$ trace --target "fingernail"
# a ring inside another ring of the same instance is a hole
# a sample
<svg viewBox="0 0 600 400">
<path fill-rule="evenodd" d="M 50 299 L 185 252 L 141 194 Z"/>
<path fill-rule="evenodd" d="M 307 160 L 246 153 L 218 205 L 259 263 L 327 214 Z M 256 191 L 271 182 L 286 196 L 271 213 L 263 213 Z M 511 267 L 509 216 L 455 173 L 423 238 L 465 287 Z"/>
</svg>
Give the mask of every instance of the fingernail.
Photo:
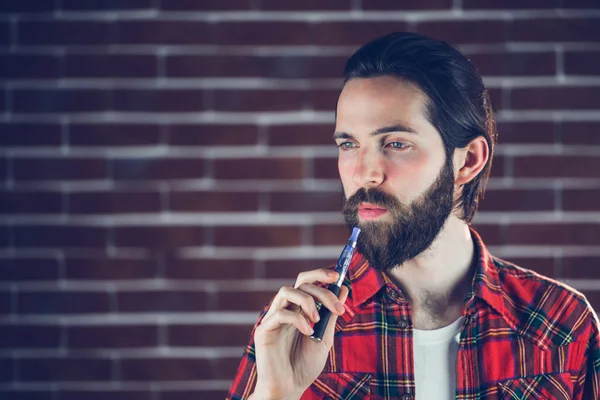
<svg viewBox="0 0 600 400">
<path fill-rule="evenodd" d="M 345 308 L 341 302 L 336 302 L 335 304 L 335 308 L 336 308 L 338 312 L 343 313 L 345 312 Z"/>
<path fill-rule="evenodd" d="M 320 319 L 319 313 L 315 311 L 314 313 L 313 311 L 313 320 L 316 322 L 318 322 Z"/>
</svg>

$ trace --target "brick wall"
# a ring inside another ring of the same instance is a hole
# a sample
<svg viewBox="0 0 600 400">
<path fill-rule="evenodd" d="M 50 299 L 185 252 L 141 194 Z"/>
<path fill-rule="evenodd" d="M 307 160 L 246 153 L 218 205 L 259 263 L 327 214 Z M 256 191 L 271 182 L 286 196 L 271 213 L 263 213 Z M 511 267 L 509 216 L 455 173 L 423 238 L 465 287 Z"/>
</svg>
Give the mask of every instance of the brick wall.
<svg viewBox="0 0 600 400">
<path fill-rule="evenodd" d="M 333 114 L 344 61 L 357 46 L 385 32 L 410 29 L 458 44 L 480 69 L 490 88 L 499 123 L 500 140 L 487 195 L 475 222 L 495 254 L 571 284 L 586 293 L 594 306 L 600 310 L 600 15 L 596 0 L 495 1 L 491 0 L 433 0 L 416 2 L 376 0 L 285 1 L 281 0 L 76 0 L 16 1 L 0 2 L 0 213 L 0 398 L 57 400 L 84 399 L 223 399 L 259 310 L 281 285 L 291 283 L 298 272 L 334 262 L 347 236 L 339 215 L 341 200 L 336 165 L 336 150 L 331 141 Z"/>
</svg>

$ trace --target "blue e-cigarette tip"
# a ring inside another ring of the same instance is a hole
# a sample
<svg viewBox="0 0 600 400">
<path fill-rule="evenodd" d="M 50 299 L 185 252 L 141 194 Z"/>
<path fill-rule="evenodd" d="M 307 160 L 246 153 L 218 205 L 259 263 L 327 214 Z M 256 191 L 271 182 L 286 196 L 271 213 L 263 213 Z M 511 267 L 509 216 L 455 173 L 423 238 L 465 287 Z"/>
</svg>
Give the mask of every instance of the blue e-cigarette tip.
<svg viewBox="0 0 600 400">
<path fill-rule="evenodd" d="M 354 227 L 352 231 L 352 233 L 350 239 L 351 241 L 356 242 L 359 235 L 361 231 L 360 228 L 356 227 Z"/>
</svg>

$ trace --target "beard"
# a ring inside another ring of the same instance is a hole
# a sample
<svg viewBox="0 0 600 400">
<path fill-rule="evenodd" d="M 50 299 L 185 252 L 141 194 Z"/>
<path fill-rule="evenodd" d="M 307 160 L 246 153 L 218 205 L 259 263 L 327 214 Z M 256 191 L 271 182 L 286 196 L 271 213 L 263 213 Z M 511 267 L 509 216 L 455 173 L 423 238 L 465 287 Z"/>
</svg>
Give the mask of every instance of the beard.
<svg viewBox="0 0 600 400">
<path fill-rule="evenodd" d="M 451 159 L 445 163 L 436 180 L 425 193 L 408 205 L 403 204 L 395 197 L 375 188 L 367 189 L 361 188 L 347 200 L 344 195 L 343 217 L 350 230 L 356 226 L 360 228 L 361 232 L 356 248 L 366 259 L 372 267 L 382 271 L 389 271 L 405 262 L 414 258 L 429 248 L 438 235 L 453 209 L 454 177 Z M 358 205 L 363 202 L 369 203 L 386 208 L 392 218 L 392 222 L 382 221 L 360 221 L 358 215 Z"/>
</svg>

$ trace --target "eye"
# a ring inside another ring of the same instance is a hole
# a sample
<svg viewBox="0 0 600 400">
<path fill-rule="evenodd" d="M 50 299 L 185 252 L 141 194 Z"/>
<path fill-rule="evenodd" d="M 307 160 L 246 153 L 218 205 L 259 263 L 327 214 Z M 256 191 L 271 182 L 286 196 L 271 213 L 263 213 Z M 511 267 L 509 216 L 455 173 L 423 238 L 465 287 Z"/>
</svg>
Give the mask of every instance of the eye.
<svg viewBox="0 0 600 400">
<path fill-rule="evenodd" d="M 405 143 L 401 142 L 389 142 L 391 143 L 387 143 L 385 147 L 389 147 L 395 149 L 401 150 L 406 148 L 410 146 L 409 145 Z"/>
<path fill-rule="evenodd" d="M 348 150 L 352 149 L 356 147 L 356 143 L 355 143 L 347 141 L 339 144 L 338 143 L 338 148 L 341 150 Z"/>
</svg>

